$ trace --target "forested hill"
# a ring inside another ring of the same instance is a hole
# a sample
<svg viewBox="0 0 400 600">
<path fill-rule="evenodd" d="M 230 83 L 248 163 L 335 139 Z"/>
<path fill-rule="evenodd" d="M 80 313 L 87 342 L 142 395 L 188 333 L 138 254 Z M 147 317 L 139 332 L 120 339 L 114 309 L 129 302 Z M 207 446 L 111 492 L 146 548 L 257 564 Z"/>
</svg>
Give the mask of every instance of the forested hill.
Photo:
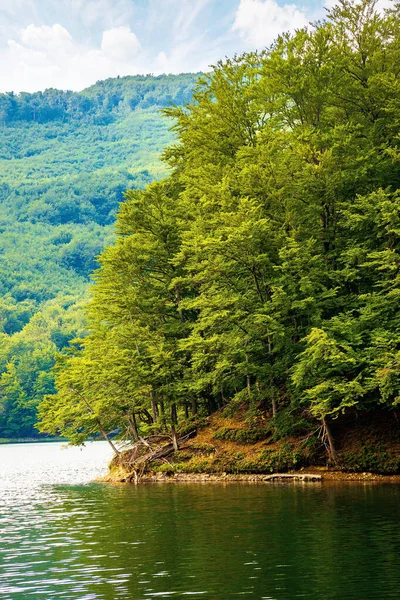
<svg viewBox="0 0 400 600">
<path fill-rule="evenodd" d="M 0 437 L 33 435 L 35 406 L 43 394 L 53 390 L 53 378 L 49 372 L 56 352 L 82 331 L 82 316 L 79 304 L 85 293 L 91 272 L 96 266 L 95 257 L 112 238 L 112 226 L 117 208 L 125 189 L 143 187 L 148 183 L 163 176 L 166 167 L 160 162 L 160 153 L 172 141 L 171 122 L 159 110 L 171 104 L 181 105 L 190 101 L 197 74 L 177 75 L 123 77 L 102 81 L 79 93 L 49 89 L 42 93 L 0 94 L 0 333 Z"/>
<path fill-rule="evenodd" d="M 57 394 L 47 396 L 39 409 L 43 431 L 65 434 L 78 444 L 93 435 L 119 431 L 122 437 L 137 440 L 146 433 L 168 432 L 178 448 L 177 434 L 193 433 L 195 426 L 188 413 L 211 419 L 217 430 L 195 442 L 190 459 L 177 452 L 177 466 L 171 467 L 170 444 L 149 454 L 147 459 L 169 457 L 156 468 L 203 471 L 267 471 L 328 460 L 355 469 L 400 472 L 400 323 L 399 312 L 400 284 L 400 4 L 383 14 L 375 10 L 374 0 L 340 1 L 320 24 L 278 38 L 267 50 L 218 63 L 210 75 L 203 78 L 189 107 L 170 109 L 180 141 L 166 152 L 171 168 L 169 176 L 141 191 L 130 192 L 118 215 L 117 243 L 103 252 L 88 313 L 90 333 L 76 348 L 76 353 L 61 356 L 57 367 Z M 356 431 L 364 416 L 380 425 L 378 437 L 357 433 L 358 454 L 340 444 L 347 426 Z M 127 462 L 132 477 L 143 471 L 144 462 L 136 444 Z M 263 443 L 246 457 L 236 441 Z M 222 431 L 214 419 L 217 408 L 223 413 Z M 225 460 L 214 442 L 216 438 L 225 443 Z"/>
</svg>

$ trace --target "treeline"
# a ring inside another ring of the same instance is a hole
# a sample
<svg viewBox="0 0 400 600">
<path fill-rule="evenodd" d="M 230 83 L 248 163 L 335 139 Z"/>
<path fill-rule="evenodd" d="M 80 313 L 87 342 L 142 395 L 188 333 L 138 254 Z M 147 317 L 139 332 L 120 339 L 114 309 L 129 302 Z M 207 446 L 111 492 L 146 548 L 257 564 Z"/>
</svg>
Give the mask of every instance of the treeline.
<svg viewBox="0 0 400 600">
<path fill-rule="evenodd" d="M 281 35 L 269 49 L 220 62 L 209 76 L 200 77 L 190 106 L 167 109 L 164 114 L 175 119 L 179 142 L 166 150 L 165 159 L 172 170 L 169 177 L 140 191 L 129 191 L 117 217 L 117 240 L 102 254 L 89 307 L 89 336 L 75 343 L 75 349 L 60 355 L 56 366 L 56 394 L 48 395 L 40 407 L 40 430 L 66 435 L 76 444 L 97 433 L 120 432 L 122 437 L 135 439 L 141 433 L 175 425 L 192 414 L 209 414 L 223 406 L 228 412 L 247 404 L 249 415 L 269 412 L 283 435 L 292 433 L 298 424 L 323 431 L 331 455 L 335 450 L 329 435 L 329 421 L 349 410 L 392 409 L 400 400 L 400 243 L 400 154 L 400 18 L 398 6 L 380 15 L 373 1 L 349 2 L 344 0 L 329 12 L 325 21 L 291 35 Z"/>
<path fill-rule="evenodd" d="M 11 92 L 0 94 L 0 124 L 5 125 L 19 121 L 45 123 L 56 121 L 64 122 L 77 120 L 102 125 L 106 125 L 116 118 L 118 113 L 125 114 L 133 110 L 167 106 L 172 103 L 183 104 L 191 100 L 193 80 L 193 74 L 169 75 L 162 75 L 155 77 L 151 75 L 141 76 L 131 76 L 112 78 L 99 82 L 82 92 L 63 91 L 51 88 L 42 92 L 30 93 L 22 92 L 18 94 Z"/>
<path fill-rule="evenodd" d="M 1 391 L 0 412 L 0 438 L 33 438 L 39 436 L 35 425 L 37 418 L 37 407 L 45 395 L 55 392 L 54 381 L 52 370 L 55 360 L 55 354 L 63 349 L 74 338 L 84 335 L 85 317 L 82 302 L 77 296 L 59 296 L 41 306 L 39 311 L 28 302 L 15 303 L 9 296 L 0 300 L 0 331 L 0 356 L 0 387 Z"/>
<path fill-rule="evenodd" d="M 50 90 L 39 94 L 1 95 L 0 103 L 12 101 L 13 111 L 0 118 L 0 438 L 34 436 L 37 405 L 45 395 L 55 390 L 52 369 L 56 354 L 74 338 L 83 335 L 83 311 L 81 305 L 89 283 L 89 275 L 97 266 L 96 257 L 113 239 L 112 224 L 126 188 L 144 188 L 148 183 L 165 175 L 166 169 L 159 158 L 163 148 L 174 140 L 167 121 L 160 113 L 160 107 L 169 105 L 170 101 L 183 102 L 190 98 L 197 76 L 188 74 L 182 76 L 130 77 L 107 80 L 79 93 Z M 73 101 L 75 108 L 70 115 L 68 102 Z M 53 104 L 58 106 L 58 113 L 49 111 Z M 102 113 L 102 125 L 96 119 Z"/>
</svg>

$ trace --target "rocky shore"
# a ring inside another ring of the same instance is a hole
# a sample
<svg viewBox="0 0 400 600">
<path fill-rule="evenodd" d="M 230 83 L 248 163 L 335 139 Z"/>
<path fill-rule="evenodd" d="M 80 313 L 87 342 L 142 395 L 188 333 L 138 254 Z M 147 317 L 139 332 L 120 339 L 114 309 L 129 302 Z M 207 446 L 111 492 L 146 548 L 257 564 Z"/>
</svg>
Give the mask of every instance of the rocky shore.
<svg viewBox="0 0 400 600">
<path fill-rule="evenodd" d="M 400 475 L 385 475 L 370 473 L 353 473 L 316 467 L 307 469 L 307 473 L 300 471 L 294 473 L 265 475 L 265 474 L 196 473 L 145 473 L 140 479 L 140 483 L 235 483 L 258 484 L 310 484 L 314 485 L 330 483 L 356 483 L 379 484 L 400 484 Z M 99 482 L 116 484 L 121 483 L 135 483 L 134 479 L 130 479 L 127 474 L 111 472 L 105 476 L 96 480 Z"/>
</svg>

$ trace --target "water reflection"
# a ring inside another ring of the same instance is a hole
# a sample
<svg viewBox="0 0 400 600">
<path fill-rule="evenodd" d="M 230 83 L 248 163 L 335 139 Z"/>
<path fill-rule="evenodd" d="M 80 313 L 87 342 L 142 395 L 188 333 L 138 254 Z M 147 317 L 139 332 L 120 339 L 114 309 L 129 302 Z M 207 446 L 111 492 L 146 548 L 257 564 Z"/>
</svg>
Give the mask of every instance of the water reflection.
<svg viewBox="0 0 400 600">
<path fill-rule="evenodd" d="M 40 483 L 38 479 L 23 491 L 4 486 L 0 497 L 0 591 L 4 600 L 17 600 L 34 596 L 49 599 L 60 597 L 71 599 L 130 599 L 202 597 L 212 600 L 227 600 L 243 596 L 259 600 L 291 600 L 298 597 L 313 600 L 363 600 L 400 598 L 400 528 L 398 522 L 399 488 L 392 486 L 261 486 L 202 484 L 179 485 L 111 486 L 97 484 L 81 485 L 87 465 L 85 461 L 72 477 L 69 468 L 52 480 L 63 484 Z M 104 457 L 90 467 L 94 471 L 104 464 Z"/>
</svg>

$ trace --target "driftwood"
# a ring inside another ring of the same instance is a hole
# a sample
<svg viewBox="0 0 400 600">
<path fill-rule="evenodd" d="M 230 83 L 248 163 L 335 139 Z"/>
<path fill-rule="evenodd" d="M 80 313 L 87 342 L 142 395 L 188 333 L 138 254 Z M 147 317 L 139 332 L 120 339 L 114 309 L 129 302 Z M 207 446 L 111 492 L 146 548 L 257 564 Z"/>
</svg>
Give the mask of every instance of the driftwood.
<svg viewBox="0 0 400 600">
<path fill-rule="evenodd" d="M 301 481 L 305 482 L 306 481 L 310 482 L 321 481 L 323 476 L 316 474 L 310 474 L 304 473 L 298 474 L 278 473 L 267 475 L 264 479 L 264 481 L 288 480 L 297 481 Z"/>
<path fill-rule="evenodd" d="M 136 462 L 136 465 L 139 466 L 144 463 L 149 463 L 159 459 L 164 458 L 168 456 L 174 452 L 174 447 L 172 443 L 164 445 L 164 446 L 139 457 Z"/>
<path fill-rule="evenodd" d="M 142 477 L 148 465 L 154 461 L 159 460 L 168 463 L 167 457 L 175 452 L 174 443 L 170 435 L 155 435 L 145 438 L 141 438 L 125 453 L 125 468 L 130 470 L 125 480 L 132 481 L 138 483 Z M 178 447 L 185 441 L 192 436 L 194 432 L 190 433 L 176 440 Z"/>
</svg>

